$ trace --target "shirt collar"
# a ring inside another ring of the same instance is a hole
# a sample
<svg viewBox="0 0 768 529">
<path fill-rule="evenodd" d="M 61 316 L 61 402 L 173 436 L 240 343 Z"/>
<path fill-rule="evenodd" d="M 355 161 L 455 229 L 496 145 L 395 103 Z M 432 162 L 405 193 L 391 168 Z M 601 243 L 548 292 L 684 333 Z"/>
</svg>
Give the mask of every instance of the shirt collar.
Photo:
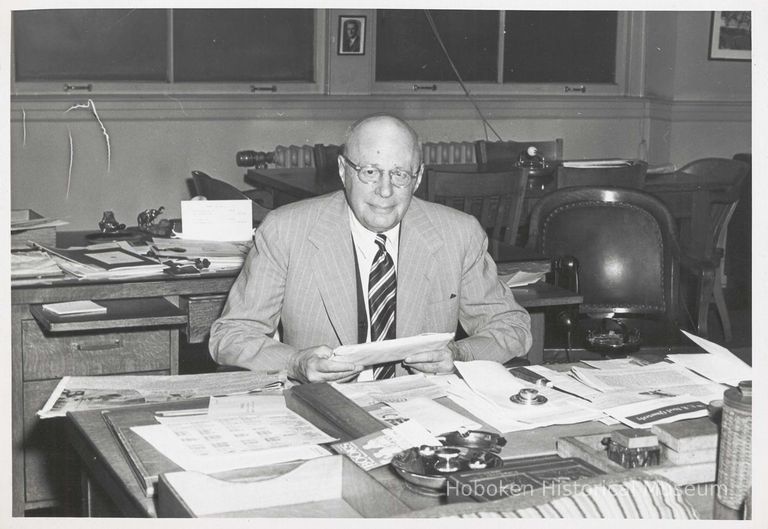
<svg viewBox="0 0 768 529">
<path fill-rule="evenodd" d="M 369 230 L 362 225 L 356 217 L 351 208 L 347 205 L 350 227 L 355 245 L 365 258 L 372 258 L 377 250 L 377 246 L 375 242 L 376 233 Z M 386 250 L 393 256 L 393 250 L 398 248 L 399 241 L 400 223 L 396 224 L 398 225 L 382 233 L 386 236 Z M 374 252 L 369 256 L 367 253 Z"/>
</svg>

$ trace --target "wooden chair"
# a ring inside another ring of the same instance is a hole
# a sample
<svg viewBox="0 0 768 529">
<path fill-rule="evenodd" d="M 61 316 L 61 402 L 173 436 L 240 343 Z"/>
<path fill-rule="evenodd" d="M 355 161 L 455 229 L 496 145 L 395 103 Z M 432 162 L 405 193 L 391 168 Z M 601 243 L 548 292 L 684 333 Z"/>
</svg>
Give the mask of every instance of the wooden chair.
<svg viewBox="0 0 768 529">
<path fill-rule="evenodd" d="M 334 178 L 338 178 L 338 156 L 343 146 L 337 145 L 331 145 L 315 144 L 313 147 L 313 158 L 317 174 L 321 176 L 325 176 Z"/>
<path fill-rule="evenodd" d="M 514 244 L 517 236 L 527 179 L 524 171 L 488 173 L 473 173 L 451 172 L 443 170 L 427 170 L 426 178 L 427 200 L 446 205 L 473 215 L 478 219 L 482 227 L 486 229 L 490 238 Z"/>
<path fill-rule="evenodd" d="M 550 162 L 562 160 L 563 154 L 563 139 L 559 138 L 551 141 L 503 141 L 491 142 L 484 140 L 479 140 L 475 142 L 475 155 L 477 163 L 482 165 L 499 166 L 506 164 L 512 164 L 518 161 L 520 154 L 530 146 L 536 147 L 539 153 L 545 160 Z"/>
<path fill-rule="evenodd" d="M 251 200 L 254 227 L 263 221 L 270 209 L 265 207 L 252 199 L 240 190 L 228 183 L 211 177 L 205 173 L 198 171 L 192 171 L 193 180 L 197 195 L 202 196 L 209 200 L 237 200 L 246 199 Z"/>
<path fill-rule="evenodd" d="M 704 158 L 690 163 L 680 168 L 678 172 L 698 176 L 702 182 L 707 184 L 689 195 L 691 200 L 689 217 L 680 216 L 677 220 L 680 232 L 680 245 L 684 256 L 683 265 L 697 276 L 698 284 L 696 299 L 696 325 L 698 333 L 704 337 L 708 337 L 708 316 L 710 304 L 714 302 L 722 325 L 725 341 L 732 340 L 732 330 L 722 287 L 723 278 L 722 265 L 725 249 L 727 228 L 737 206 L 749 167 L 744 162 L 722 158 Z M 732 237 L 743 237 L 744 233 L 733 233 Z"/>
<path fill-rule="evenodd" d="M 555 173 L 556 189 L 577 186 L 610 186 L 640 189 L 644 187 L 648 164 L 644 161 L 634 160 L 631 165 L 595 167 L 574 167 L 567 164 L 562 164 L 557 167 Z"/>
<path fill-rule="evenodd" d="M 569 281 L 584 298 L 577 315 L 569 319 L 566 353 L 573 344 L 585 344 L 587 332 L 601 329 L 603 318 L 613 318 L 640 332 L 641 347 L 654 352 L 665 347 L 682 343 L 678 322 L 678 290 L 680 253 L 674 219 L 660 199 L 641 191 L 627 188 L 573 187 L 557 190 L 544 196 L 533 209 L 530 217 L 528 248 L 553 258 L 554 265 L 569 263 L 570 270 L 577 275 L 576 281 Z M 561 337 L 548 334 L 550 349 L 562 347 Z"/>
</svg>

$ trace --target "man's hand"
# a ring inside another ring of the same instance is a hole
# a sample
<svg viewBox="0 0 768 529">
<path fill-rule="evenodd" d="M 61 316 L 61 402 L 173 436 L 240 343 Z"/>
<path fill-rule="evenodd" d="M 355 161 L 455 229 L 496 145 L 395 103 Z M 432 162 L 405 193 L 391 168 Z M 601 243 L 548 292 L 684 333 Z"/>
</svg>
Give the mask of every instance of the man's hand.
<svg viewBox="0 0 768 529">
<path fill-rule="evenodd" d="M 440 373 L 445 374 L 454 372 L 454 360 L 461 360 L 462 358 L 458 347 L 454 341 L 450 341 L 444 348 L 437 350 L 420 352 L 409 355 L 404 361 L 404 365 L 410 369 L 430 374 L 436 374 Z"/>
<path fill-rule="evenodd" d="M 363 367 L 351 363 L 334 360 L 330 347 L 324 346 L 318 346 L 299 351 L 292 359 L 289 366 L 289 375 L 304 382 L 345 381 L 356 376 L 362 371 Z"/>
</svg>

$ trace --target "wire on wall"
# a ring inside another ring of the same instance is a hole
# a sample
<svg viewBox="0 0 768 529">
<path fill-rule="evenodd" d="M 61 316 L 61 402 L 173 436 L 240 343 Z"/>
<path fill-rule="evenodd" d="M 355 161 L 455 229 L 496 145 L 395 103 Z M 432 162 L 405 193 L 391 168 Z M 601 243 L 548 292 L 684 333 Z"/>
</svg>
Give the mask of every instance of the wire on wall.
<svg viewBox="0 0 768 529">
<path fill-rule="evenodd" d="M 451 67 L 459 83 L 467 98 L 471 103 L 480 117 L 484 127 L 486 139 L 488 138 L 487 129 L 490 129 L 499 141 L 504 141 L 498 133 L 488 121 L 467 88 L 459 72 L 446 48 L 442 39 L 438 31 L 435 23 L 429 10 L 424 10 L 426 18 L 435 37 Z"/>
</svg>

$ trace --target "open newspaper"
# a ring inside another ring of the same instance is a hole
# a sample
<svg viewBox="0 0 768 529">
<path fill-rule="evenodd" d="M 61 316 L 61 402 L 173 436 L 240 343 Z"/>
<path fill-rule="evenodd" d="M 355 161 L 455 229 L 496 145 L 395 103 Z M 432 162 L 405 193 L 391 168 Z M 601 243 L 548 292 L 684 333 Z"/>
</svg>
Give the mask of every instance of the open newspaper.
<svg viewBox="0 0 768 529">
<path fill-rule="evenodd" d="M 39 418 L 63 417 L 67 412 L 120 407 L 149 403 L 156 403 L 227 394 L 257 393 L 282 390 L 288 383 L 285 372 L 236 371 L 232 372 L 193 375 L 151 376 L 69 376 L 62 378 L 45 404 L 38 414 Z"/>
</svg>

